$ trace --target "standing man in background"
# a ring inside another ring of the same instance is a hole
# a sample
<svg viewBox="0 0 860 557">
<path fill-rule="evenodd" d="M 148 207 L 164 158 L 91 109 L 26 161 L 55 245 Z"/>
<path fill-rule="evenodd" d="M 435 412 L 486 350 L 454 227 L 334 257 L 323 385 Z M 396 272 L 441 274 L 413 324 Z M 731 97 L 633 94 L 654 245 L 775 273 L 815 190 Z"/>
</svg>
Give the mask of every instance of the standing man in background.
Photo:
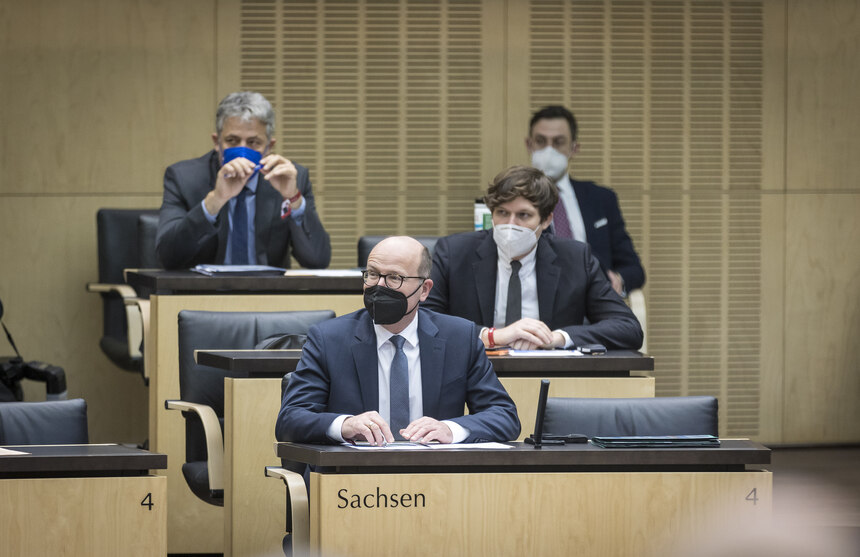
<svg viewBox="0 0 860 557">
<path fill-rule="evenodd" d="M 159 258 L 166 269 L 187 268 L 203 263 L 232 264 L 254 264 L 290 267 L 290 252 L 305 268 L 326 268 L 331 258 L 330 239 L 317 214 L 308 169 L 272 152 L 275 142 L 274 134 L 275 118 L 272 106 L 264 96 L 255 92 L 236 92 L 225 97 L 217 107 L 212 151 L 199 158 L 179 162 L 168 167 L 165 173 L 163 202 L 160 212 L 156 244 Z"/>
<path fill-rule="evenodd" d="M 610 189 L 600 186 L 593 182 L 574 180 L 568 173 L 569 162 L 578 151 L 576 120 L 571 112 L 562 106 L 548 106 L 533 114 L 529 127 L 529 134 L 525 141 L 533 166 L 542 171 L 555 182 L 559 190 L 560 200 L 553 212 L 554 234 L 559 237 L 570 238 L 588 243 L 610 281 L 614 290 L 624 297 L 627 292 L 643 287 L 645 280 L 645 273 L 631 239 L 626 230 L 616 194 Z"/>
</svg>

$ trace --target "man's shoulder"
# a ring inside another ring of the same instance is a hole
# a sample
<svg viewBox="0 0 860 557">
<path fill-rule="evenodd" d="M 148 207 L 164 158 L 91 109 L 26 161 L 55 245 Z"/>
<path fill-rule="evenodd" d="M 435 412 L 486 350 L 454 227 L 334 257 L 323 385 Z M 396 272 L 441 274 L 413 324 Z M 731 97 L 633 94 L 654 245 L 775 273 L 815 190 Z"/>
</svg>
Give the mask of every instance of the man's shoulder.
<svg viewBox="0 0 860 557">
<path fill-rule="evenodd" d="M 437 243 L 442 242 L 441 243 L 461 249 L 465 247 L 481 245 L 480 244 L 493 232 L 487 230 L 473 231 L 457 233 L 440 238 Z"/>
<path fill-rule="evenodd" d="M 593 181 L 579 180 L 575 180 L 571 177 L 571 183 L 578 197 L 585 195 L 601 199 L 607 201 L 617 199 L 617 195 L 613 189 L 606 186 L 600 185 Z"/>
<path fill-rule="evenodd" d="M 542 234 L 539 240 L 538 251 L 551 250 L 559 257 L 581 259 L 585 253 L 590 251 L 589 244 L 568 238 L 560 238 L 551 234 Z"/>
</svg>

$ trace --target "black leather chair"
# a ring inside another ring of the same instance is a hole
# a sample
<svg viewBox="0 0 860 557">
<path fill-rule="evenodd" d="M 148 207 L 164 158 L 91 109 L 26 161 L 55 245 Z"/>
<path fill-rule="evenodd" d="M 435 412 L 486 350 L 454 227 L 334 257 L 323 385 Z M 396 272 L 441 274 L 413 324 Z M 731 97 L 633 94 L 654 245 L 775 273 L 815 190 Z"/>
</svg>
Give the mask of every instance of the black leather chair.
<svg viewBox="0 0 860 557">
<path fill-rule="evenodd" d="M 557 435 L 582 434 L 590 438 L 596 436 L 688 435 L 718 435 L 718 403 L 716 398 L 708 396 L 689 396 L 683 397 L 631 398 L 548 398 L 545 412 L 544 433 Z"/>
<path fill-rule="evenodd" d="M 367 259 L 371 251 L 379 242 L 388 237 L 385 235 L 370 235 L 360 237 L 358 241 L 357 251 L 358 255 L 358 267 L 363 268 L 367 266 Z M 437 240 L 439 236 L 414 236 L 414 238 L 424 245 L 429 250 L 431 257 Z"/>
<path fill-rule="evenodd" d="M 87 291 L 100 293 L 103 301 L 103 333 L 99 344 L 102 350 L 112 362 L 123 370 L 142 373 L 146 381 L 141 347 L 143 342 L 145 310 L 140 307 L 141 299 L 149 297 L 144 293 L 137 292 L 125 283 L 123 271 L 128 268 L 149 268 L 158 267 L 155 251 L 155 229 L 157 225 L 158 209 L 100 209 L 97 214 L 98 258 L 98 283 L 87 283 Z M 143 226 L 141 219 L 148 224 Z"/>
<path fill-rule="evenodd" d="M 0 404 L 0 445 L 88 444 L 87 406 L 84 399 L 37 402 L 13 402 Z"/>
<path fill-rule="evenodd" d="M 223 506 L 223 458 L 224 378 L 230 376 L 229 372 L 195 363 L 194 351 L 198 349 L 251 349 L 264 339 L 280 334 L 305 335 L 313 324 L 332 318 L 336 315 L 331 310 L 280 312 L 214 312 L 185 310 L 180 312 L 178 318 L 179 365 L 181 400 L 165 400 L 165 408 L 182 410 L 186 420 L 186 461 L 182 466 L 183 475 L 192 492 L 201 499 L 213 505 Z"/>
</svg>

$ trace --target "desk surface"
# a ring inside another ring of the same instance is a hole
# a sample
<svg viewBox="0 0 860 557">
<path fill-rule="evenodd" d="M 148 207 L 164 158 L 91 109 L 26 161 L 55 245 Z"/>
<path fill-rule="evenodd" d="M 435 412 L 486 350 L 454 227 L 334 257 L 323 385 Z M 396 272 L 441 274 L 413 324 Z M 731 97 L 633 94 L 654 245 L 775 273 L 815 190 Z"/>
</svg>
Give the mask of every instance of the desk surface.
<svg viewBox="0 0 860 557">
<path fill-rule="evenodd" d="M 523 443 L 509 443 L 514 448 L 493 450 L 469 449 L 375 450 L 362 450 L 336 445 L 313 445 L 290 443 L 276 443 L 277 457 L 324 468 L 318 471 L 335 471 L 341 473 L 360 473 L 375 472 L 384 467 L 388 472 L 418 472 L 423 470 L 439 472 L 536 471 L 625 471 L 633 469 L 638 471 L 661 470 L 744 470 L 747 465 L 764 465 L 770 463 L 770 449 L 760 444 L 746 440 L 724 440 L 719 448 L 604 449 L 590 444 L 572 444 L 561 446 L 545 446 L 539 450 Z"/>
<path fill-rule="evenodd" d="M 231 292 L 236 293 L 300 293 L 323 294 L 361 294 L 363 289 L 361 277 L 313 276 L 222 276 L 212 277 L 187 270 L 176 271 L 145 269 L 135 269 L 126 271 L 126 282 L 136 288 L 146 288 L 158 294 L 202 294 Z"/>
<path fill-rule="evenodd" d="M 620 351 L 609 351 L 603 356 L 534 357 L 489 356 L 498 376 L 502 377 L 514 375 L 519 376 L 533 373 L 544 377 L 563 376 L 568 377 L 579 376 L 627 377 L 630 370 L 649 371 L 654 369 L 654 358 L 635 351 Z M 229 371 L 240 377 L 280 377 L 286 373 L 294 371 L 301 356 L 301 350 L 197 350 L 196 355 L 197 363 Z"/>
<path fill-rule="evenodd" d="M 146 474 L 150 470 L 167 468 L 167 455 L 117 445 L 90 444 L 88 445 L 39 445 L 5 446 L 1 448 L 28 453 L 23 455 L 8 455 L 0 454 L 0 478 L 12 475 L 77 474 L 121 475 L 135 475 Z"/>
</svg>

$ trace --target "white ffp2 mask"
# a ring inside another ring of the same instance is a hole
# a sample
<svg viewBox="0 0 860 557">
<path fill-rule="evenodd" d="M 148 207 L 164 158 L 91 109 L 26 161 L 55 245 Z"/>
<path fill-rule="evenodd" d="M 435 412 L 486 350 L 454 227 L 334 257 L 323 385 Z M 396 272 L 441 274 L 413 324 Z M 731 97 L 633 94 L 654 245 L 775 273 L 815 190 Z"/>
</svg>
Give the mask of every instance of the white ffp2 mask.
<svg viewBox="0 0 860 557">
<path fill-rule="evenodd" d="M 540 170 L 554 181 L 558 181 L 567 171 L 569 158 L 549 145 L 543 149 L 532 152 L 532 166 Z"/>
</svg>

